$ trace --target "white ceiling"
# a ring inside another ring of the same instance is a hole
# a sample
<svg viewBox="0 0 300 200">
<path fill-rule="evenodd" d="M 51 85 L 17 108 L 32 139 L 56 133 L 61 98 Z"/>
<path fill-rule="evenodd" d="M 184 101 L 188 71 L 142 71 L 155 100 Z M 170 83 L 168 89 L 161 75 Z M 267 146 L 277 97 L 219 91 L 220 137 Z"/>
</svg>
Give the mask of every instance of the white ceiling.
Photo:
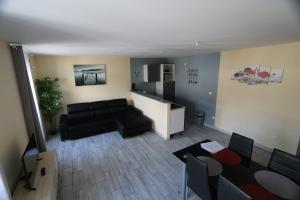
<svg viewBox="0 0 300 200">
<path fill-rule="evenodd" d="M 139 57 L 153 57 L 180 56 L 231 49 L 260 46 L 287 42 L 300 41 L 300 5 L 298 0 L 0 0 L 0 40 L 23 43 L 30 52 L 37 54 L 76 55 L 125 55 Z M 194 45 L 198 40 L 198 46 Z"/>
</svg>

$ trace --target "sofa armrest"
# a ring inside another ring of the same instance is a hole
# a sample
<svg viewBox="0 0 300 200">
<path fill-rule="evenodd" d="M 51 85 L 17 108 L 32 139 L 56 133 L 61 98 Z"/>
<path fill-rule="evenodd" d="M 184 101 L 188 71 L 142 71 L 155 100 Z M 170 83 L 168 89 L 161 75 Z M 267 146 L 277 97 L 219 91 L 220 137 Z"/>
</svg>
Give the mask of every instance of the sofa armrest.
<svg viewBox="0 0 300 200">
<path fill-rule="evenodd" d="M 61 135 L 61 140 L 63 141 L 69 139 L 68 132 L 68 116 L 66 114 L 62 114 L 60 120 L 59 126 L 59 130 Z"/>
</svg>

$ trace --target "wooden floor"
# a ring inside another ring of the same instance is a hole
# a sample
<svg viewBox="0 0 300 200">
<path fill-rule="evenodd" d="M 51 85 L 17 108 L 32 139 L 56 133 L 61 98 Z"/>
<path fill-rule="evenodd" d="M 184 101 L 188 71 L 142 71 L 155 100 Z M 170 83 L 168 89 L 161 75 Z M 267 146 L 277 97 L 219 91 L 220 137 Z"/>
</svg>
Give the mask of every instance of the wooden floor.
<svg viewBox="0 0 300 200">
<path fill-rule="evenodd" d="M 181 176 L 182 163 L 172 155 L 172 152 L 202 140 L 207 139 L 216 140 L 227 147 L 229 140 L 229 136 L 208 128 L 200 128 L 193 126 L 188 126 L 183 135 L 176 135 L 169 141 L 164 140 L 154 133 L 147 133 L 136 137 L 125 139 L 121 138 L 118 132 L 112 132 L 77 140 L 71 141 L 61 142 L 58 136 L 51 138 L 48 142 L 48 149 L 57 149 L 59 165 L 59 177 L 58 200 L 77 200 L 75 199 L 90 200 L 180 200 Z M 253 154 L 253 159 L 265 166 L 269 158 L 270 154 L 262 149 L 255 148 Z M 189 199 L 199 199 L 193 193 Z"/>
</svg>

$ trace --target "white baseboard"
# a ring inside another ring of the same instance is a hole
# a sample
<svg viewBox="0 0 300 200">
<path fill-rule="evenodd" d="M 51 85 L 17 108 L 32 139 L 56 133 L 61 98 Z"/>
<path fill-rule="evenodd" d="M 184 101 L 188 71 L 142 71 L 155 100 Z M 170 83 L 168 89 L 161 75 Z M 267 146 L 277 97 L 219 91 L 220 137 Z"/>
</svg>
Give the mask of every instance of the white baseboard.
<svg viewBox="0 0 300 200">
<path fill-rule="evenodd" d="M 222 129 L 216 127 L 208 124 L 204 123 L 204 126 L 218 131 L 224 134 L 231 136 L 232 134 L 232 133 Z M 254 141 L 254 145 L 257 147 L 262 149 L 268 152 L 272 152 L 274 150 L 270 148 L 258 143 Z"/>
<path fill-rule="evenodd" d="M 220 129 L 214 126 L 204 123 L 204 126 L 218 131 L 227 135 L 231 136 L 232 134 L 232 133 L 222 129 Z"/>
</svg>

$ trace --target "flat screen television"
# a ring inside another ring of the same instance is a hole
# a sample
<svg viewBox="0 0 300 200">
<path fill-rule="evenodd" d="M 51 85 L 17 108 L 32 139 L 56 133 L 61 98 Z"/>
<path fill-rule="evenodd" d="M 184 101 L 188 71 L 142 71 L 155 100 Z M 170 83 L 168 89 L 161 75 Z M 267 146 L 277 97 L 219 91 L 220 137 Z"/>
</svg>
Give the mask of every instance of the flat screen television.
<svg viewBox="0 0 300 200">
<path fill-rule="evenodd" d="M 33 133 L 29 139 L 29 141 L 25 150 L 22 157 L 23 173 L 23 178 L 26 183 L 25 188 L 31 190 L 35 190 L 35 188 L 33 186 L 34 179 L 37 169 L 38 163 L 41 158 L 40 158 L 38 149 L 34 134 Z"/>
</svg>

